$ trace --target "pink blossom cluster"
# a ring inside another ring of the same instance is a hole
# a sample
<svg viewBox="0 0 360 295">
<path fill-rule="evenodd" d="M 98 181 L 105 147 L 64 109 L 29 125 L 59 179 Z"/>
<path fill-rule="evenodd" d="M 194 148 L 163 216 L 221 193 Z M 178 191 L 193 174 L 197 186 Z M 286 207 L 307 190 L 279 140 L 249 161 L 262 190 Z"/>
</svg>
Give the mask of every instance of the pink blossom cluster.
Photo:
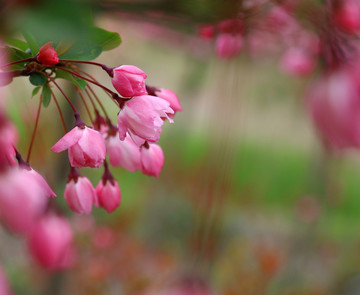
<svg viewBox="0 0 360 295">
<path fill-rule="evenodd" d="M 118 94 L 95 81 L 81 76 L 85 80 L 110 92 L 112 98 L 119 105 L 118 126 L 113 125 L 105 110 L 106 119 L 95 109 L 96 118 L 90 126 L 85 125 L 75 107 L 62 89 L 51 76 L 47 74 L 46 69 L 51 68 L 70 72 L 75 76 L 80 76 L 80 71 L 72 71 L 74 61 L 60 60 L 50 41 L 41 47 L 37 56 L 25 60 L 25 75 L 30 75 L 34 69 L 47 77 L 47 83 L 51 83 L 59 89 L 73 110 L 75 118 L 75 126 L 51 147 L 52 151 L 58 153 L 67 150 L 71 168 L 64 192 L 64 197 L 70 209 L 79 214 L 89 214 L 94 206 L 104 208 L 108 213 L 112 212 L 119 206 L 121 199 L 121 191 L 118 183 L 110 172 L 108 164 L 122 167 L 132 172 L 139 170 L 144 174 L 158 177 L 164 164 L 164 154 L 158 143 L 164 121 L 169 120 L 172 124 L 175 113 L 182 110 L 176 94 L 170 90 L 145 85 L 146 74 L 140 69 L 131 65 L 124 65 L 114 68 L 101 65 L 111 78 L 112 83 Z M 4 110 L 0 108 L 0 219 L 6 227 L 26 240 L 30 254 L 39 265 L 51 270 L 58 270 L 70 266 L 74 261 L 73 233 L 69 223 L 61 214 L 53 199 L 56 195 L 43 177 L 29 165 L 30 153 L 36 130 L 35 126 L 26 162 L 16 148 L 18 135 L 15 127 L 7 118 Z M 95 188 L 89 179 L 79 173 L 77 169 L 85 167 L 98 168 L 104 165 L 104 174 Z"/>
</svg>

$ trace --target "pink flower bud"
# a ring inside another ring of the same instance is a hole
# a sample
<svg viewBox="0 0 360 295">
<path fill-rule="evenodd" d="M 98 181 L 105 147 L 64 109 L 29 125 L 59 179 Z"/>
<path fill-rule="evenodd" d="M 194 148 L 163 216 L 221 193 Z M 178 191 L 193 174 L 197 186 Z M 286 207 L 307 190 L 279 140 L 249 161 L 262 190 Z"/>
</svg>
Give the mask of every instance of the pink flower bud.
<svg viewBox="0 0 360 295">
<path fill-rule="evenodd" d="M 122 142 L 117 133 L 114 135 L 110 135 L 106 140 L 107 152 L 109 156 L 109 161 L 112 166 L 121 166 L 129 171 L 133 172 L 137 170 L 141 170 L 140 157 L 140 150 L 138 146 L 137 146 L 128 134 Z"/>
<path fill-rule="evenodd" d="M 48 42 L 41 47 L 38 54 L 37 59 L 40 63 L 47 65 L 54 65 L 58 63 L 59 61 L 58 55 L 57 54 L 52 45 L 52 42 Z"/>
<path fill-rule="evenodd" d="M 10 165 L 16 165 L 16 162 L 14 158 L 15 154 L 14 146 L 16 145 L 18 139 L 18 135 L 16 127 L 0 112 L 0 170 L 6 168 Z"/>
<path fill-rule="evenodd" d="M 348 66 L 344 66 L 328 73 L 313 84 L 307 93 L 306 102 L 308 109 L 325 143 L 334 148 L 360 148 L 360 86 L 358 77 L 360 73 L 358 64 Z"/>
<path fill-rule="evenodd" d="M 313 57 L 309 54 L 304 51 L 304 50 L 296 48 L 291 48 L 285 52 L 285 53 L 282 57 L 281 62 L 281 66 L 283 70 L 287 73 L 291 75 L 298 76 L 305 76 L 311 74 L 315 68 L 315 62 Z"/>
<path fill-rule="evenodd" d="M 12 231 L 23 234 L 29 232 L 39 216 L 43 214 L 46 208 L 48 202 L 47 197 L 44 192 L 44 188 L 33 174 L 25 169 L 14 167 L 5 171 L 0 174 L 0 218 Z"/>
<path fill-rule="evenodd" d="M 162 118 L 168 118 L 171 123 L 174 121 L 168 116 L 175 112 L 170 107 L 170 103 L 163 99 L 158 97 L 147 95 L 137 96 L 126 102 L 123 108 L 120 112 L 118 118 L 119 136 L 120 140 L 124 140 L 127 132 L 129 132 L 135 143 L 139 146 L 146 141 L 152 142 L 156 142 L 159 140 L 161 132 L 161 127 L 163 124 Z"/>
<path fill-rule="evenodd" d="M 203 39 L 211 39 L 213 38 L 215 33 L 215 29 L 213 25 L 207 24 L 206 24 L 198 27 L 197 31 L 199 36 Z"/>
<path fill-rule="evenodd" d="M 69 176 L 69 181 L 66 185 L 65 189 L 64 194 L 65 199 L 69 207 L 75 212 L 81 214 L 86 213 L 84 214 L 89 214 L 92 210 L 92 206 L 97 203 L 97 198 L 95 190 L 91 183 L 89 179 L 85 177 L 80 175 L 80 176 L 73 177 Z"/>
<path fill-rule="evenodd" d="M 355 33 L 359 31 L 360 27 L 360 5 L 358 1 L 356 0 L 341 0 L 335 12 L 334 17 L 334 21 L 338 28 L 348 33 Z"/>
<path fill-rule="evenodd" d="M 182 108 L 180 104 L 179 100 L 177 96 L 173 91 L 166 89 L 160 88 L 159 91 L 155 91 L 156 95 L 157 96 L 164 99 L 170 103 L 170 107 L 174 112 L 174 114 L 169 114 L 169 118 L 173 118 L 176 113 L 182 111 Z"/>
<path fill-rule="evenodd" d="M 103 162 L 105 158 L 106 152 L 105 142 L 103 136 L 97 131 L 88 127 L 84 126 L 85 127 L 75 127 L 61 138 L 51 149 L 54 152 L 61 152 L 68 149 L 68 154 L 71 166 L 79 168 L 84 167 L 95 167 L 99 168 Z"/>
<path fill-rule="evenodd" d="M 148 146 L 145 145 L 141 147 L 141 155 L 142 173 L 151 176 L 158 177 L 161 171 L 164 164 L 164 155 L 162 150 L 160 146 L 156 144 L 148 144 Z"/>
<path fill-rule="evenodd" d="M 116 180 L 112 179 L 101 179 L 98 184 L 96 188 L 96 192 L 98 201 L 101 208 L 103 208 L 109 213 L 113 212 L 120 204 L 121 200 L 121 192 L 118 184 Z"/>
<path fill-rule="evenodd" d="M 51 270 L 60 270 L 69 267 L 72 262 L 72 258 L 73 250 L 72 246 L 73 238 L 73 234 L 68 221 L 64 218 L 54 215 L 48 215 L 44 216 L 37 222 L 28 238 L 28 246 L 33 259 L 40 265 Z"/>
<path fill-rule="evenodd" d="M 0 266 L 0 294 L 3 295 L 9 295 L 13 293 L 10 291 L 10 287 L 8 281 L 2 268 Z"/>
<path fill-rule="evenodd" d="M 243 39 L 241 35 L 239 34 L 234 35 L 232 34 L 225 33 L 221 34 L 217 37 L 216 42 L 215 48 L 217 55 L 221 58 L 232 58 L 236 56 L 240 52 L 243 47 Z"/>
<path fill-rule="evenodd" d="M 112 83 L 114 87 L 122 97 L 130 97 L 143 95 L 147 94 L 144 81 L 147 76 L 142 70 L 135 66 L 129 65 L 123 65 L 118 67 L 113 70 L 113 74 Z"/>
</svg>

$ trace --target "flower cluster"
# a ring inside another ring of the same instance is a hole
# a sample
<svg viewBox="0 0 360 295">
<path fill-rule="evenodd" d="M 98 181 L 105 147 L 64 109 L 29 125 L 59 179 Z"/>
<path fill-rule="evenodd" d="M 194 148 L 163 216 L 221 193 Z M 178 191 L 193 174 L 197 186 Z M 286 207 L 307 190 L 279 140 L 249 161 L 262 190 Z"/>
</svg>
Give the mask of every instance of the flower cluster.
<svg viewBox="0 0 360 295">
<path fill-rule="evenodd" d="M 3 68 L 19 63 L 25 65 L 20 75 L 45 78 L 42 100 L 48 88 L 54 101 L 59 104 L 50 86 L 55 86 L 62 94 L 73 110 L 75 121 L 74 127 L 61 138 L 51 147 L 51 151 L 59 153 L 67 150 L 69 162 L 71 167 L 64 193 L 64 197 L 70 209 L 79 214 L 89 214 L 94 206 L 103 208 L 109 213 L 114 211 L 119 205 L 121 200 L 121 191 L 118 183 L 111 173 L 108 164 L 122 167 L 132 172 L 139 170 L 146 175 L 158 177 L 164 164 L 164 154 L 158 143 L 163 125 L 166 120 L 172 123 L 175 113 L 182 110 L 176 94 L 170 90 L 152 87 L 145 84 L 146 75 L 140 68 L 130 65 L 122 65 L 113 69 L 98 63 L 82 61 L 102 68 L 109 76 L 113 85 L 117 92 L 111 90 L 98 82 L 92 77 L 75 65 L 78 61 L 60 59 L 51 42 L 42 46 L 36 56 L 4 65 Z M 31 150 L 36 133 L 38 114 L 26 162 L 16 148 L 18 138 L 16 129 L 7 118 L 2 108 L 0 114 L 0 188 L 0 218 L 10 230 L 23 236 L 28 242 L 29 251 L 39 264 L 49 269 L 61 269 L 71 264 L 74 258 L 72 245 L 73 235 L 70 225 L 60 214 L 54 202 L 49 200 L 57 196 L 42 176 L 29 165 Z M 49 68 L 54 72 L 66 73 L 84 83 L 83 88 L 76 86 L 82 99 L 86 93 L 94 108 L 95 120 L 91 115 L 85 100 L 83 102 L 92 125 L 87 126 L 82 120 L 80 114 L 70 99 L 56 81 L 57 76 L 48 73 Z M 118 124 L 114 125 L 102 104 L 100 99 L 91 88 L 91 83 L 103 89 L 119 107 Z M 95 189 L 89 178 L 80 174 L 77 169 L 85 167 L 98 168 L 104 165 L 104 173 Z M 97 100 L 105 117 L 103 117 L 93 103 L 93 99 Z M 64 129 L 66 132 L 62 111 L 58 108 Z M 39 110 L 44 103 L 40 98 Z"/>
</svg>

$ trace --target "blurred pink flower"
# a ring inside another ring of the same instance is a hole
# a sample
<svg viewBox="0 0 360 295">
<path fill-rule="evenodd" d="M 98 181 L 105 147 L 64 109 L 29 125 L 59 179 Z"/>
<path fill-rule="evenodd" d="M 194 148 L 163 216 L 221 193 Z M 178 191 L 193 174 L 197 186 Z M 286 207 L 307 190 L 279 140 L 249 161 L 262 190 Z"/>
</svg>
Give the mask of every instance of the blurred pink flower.
<svg viewBox="0 0 360 295">
<path fill-rule="evenodd" d="M 28 237 L 28 246 L 33 259 L 40 265 L 51 270 L 60 270 L 69 267 L 73 262 L 74 249 L 72 247 L 73 237 L 73 233 L 69 224 L 65 218 L 57 216 L 53 214 L 42 216 L 35 225 L 31 233 Z"/>
<path fill-rule="evenodd" d="M 282 69 L 287 73 L 291 75 L 298 76 L 305 76 L 310 74 L 314 71 L 316 64 L 313 56 L 303 50 L 299 48 L 289 48 L 284 54 L 281 59 L 281 63 L 280 64 Z"/>
<path fill-rule="evenodd" d="M 214 26 L 209 24 L 204 24 L 206 25 L 202 25 L 198 26 L 197 31 L 198 34 L 201 38 L 206 40 L 211 39 L 213 38 L 215 34 L 215 30 Z"/>
<path fill-rule="evenodd" d="M 356 0 L 340 0 L 334 12 L 334 21 L 338 28 L 346 32 L 351 33 L 355 33 L 359 31 L 360 27 L 360 3 Z"/>
<path fill-rule="evenodd" d="M 7 119 L 0 111 L 0 169 L 6 168 L 10 165 L 16 165 L 15 157 L 15 152 L 14 147 L 18 140 L 18 135 L 16 127 L 9 121 Z"/>
<path fill-rule="evenodd" d="M 132 138 L 128 134 L 122 142 L 119 138 L 118 133 L 107 136 L 106 143 L 107 152 L 109 156 L 109 161 L 112 166 L 120 166 L 131 172 L 138 171 L 136 170 L 141 170 L 140 157 L 140 149 L 134 142 Z"/>
<path fill-rule="evenodd" d="M 42 175 L 41 175 L 36 171 L 34 169 L 30 168 L 29 170 L 25 168 L 23 172 L 33 178 L 37 181 L 39 185 L 42 190 L 43 195 L 47 197 L 56 197 L 56 195 L 45 180 Z"/>
<path fill-rule="evenodd" d="M 323 76 L 311 86 L 307 93 L 306 100 L 307 107 L 314 120 L 316 126 L 320 132 L 326 144 L 336 148 L 349 148 L 351 147 L 360 148 L 360 86 L 358 78 L 360 74 L 358 64 L 347 65 L 332 71 Z"/>
<path fill-rule="evenodd" d="M 243 47 L 243 38 L 240 34 L 232 35 L 234 34 L 224 33 L 222 34 L 221 34 L 217 37 L 216 42 L 215 48 L 217 55 L 221 58 L 232 58 L 239 54 L 239 53 Z"/>
<path fill-rule="evenodd" d="M 96 188 L 97 199 L 100 207 L 103 208 L 109 213 L 113 212 L 120 204 L 121 200 L 121 192 L 117 181 L 113 179 L 101 179 L 98 184 Z"/>
<path fill-rule="evenodd" d="M 47 65 L 54 65 L 58 63 L 59 61 L 58 55 L 52 45 L 53 42 L 48 42 L 41 47 L 37 56 L 37 60 L 41 63 Z"/>
<path fill-rule="evenodd" d="M 113 69 L 112 84 L 121 96 L 126 97 L 130 97 L 143 95 L 147 94 L 144 81 L 147 76 L 142 70 L 135 66 L 129 65 L 123 65 Z"/>
<path fill-rule="evenodd" d="M 58 153 L 68 149 L 68 154 L 71 166 L 79 168 L 84 167 L 100 167 L 103 162 L 105 158 L 106 152 L 105 142 L 103 136 L 97 131 L 91 128 L 85 127 L 87 126 L 81 127 L 76 126 L 70 131 L 61 138 L 51 149 L 54 152 Z"/>
<path fill-rule="evenodd" d="M 13 232 L 24 234 L 31 230 L 38 217 L 42 215 L 46 208 L 48 200 L 44 190 L 44 188 L 38 178 L 33 174 L 25 169 L 14 167 L 15 168 L 10 168 L 0 174 L 0 218 Z"/>
<path fill-rule="evenodd" d="M 161 132 L 161 127 L 163 124 L 162 118 L 168 118 L 171 123 L 174 121 L 168 116 L 175 112 L 170 107 L 170 103 L 163 99 L 158 97 L 147 95 L 143 95 L 141 96 L 137 96 L 126 102 L 123 108 L 120 112 L 118 118 L 119 136 L 120 140 L 124 140 L 127 132 L 129 132 L 135 143 L 139 146 L 146 141 L 152 142 L 156 142 L 159 140 Z"/>
<path fill-rule="evenodd" d="M 149 144 L 141 147 L 141 157 L 142 173 L 151 176 L 158 177 L 161 171 L 164 164 L 164 155 L 162 150 L 160 146 L 156 144 Z"/>
<path fill-rule="evenodd" d="M 170 107 L 174 112 L 174 114 L 169 114 L 167 115 L 171 118 L 173 118 L 176 113 L 182 111 L 182 107 L 181 106 L 178 98 L 175 92 L 171 91 L 172 90 L 160 88 L 158 91 L 155 91 L 156 96 L 157 96 L 164 99 L 170 103 Z"/>
<path fill-rule="evenodd" d="M 93 204 L 97 205 L 97 198 L 95 190 L 92 184 L 89 179 L 81 175 L 71 176 L 73 170 L 69 176 L 69 180 L 65 187 L 64 196 L 67 203 L 70 208 L 75 212 L 81 214 L 83 213 L 88 214 L 92 211 Z"/>
</svg>

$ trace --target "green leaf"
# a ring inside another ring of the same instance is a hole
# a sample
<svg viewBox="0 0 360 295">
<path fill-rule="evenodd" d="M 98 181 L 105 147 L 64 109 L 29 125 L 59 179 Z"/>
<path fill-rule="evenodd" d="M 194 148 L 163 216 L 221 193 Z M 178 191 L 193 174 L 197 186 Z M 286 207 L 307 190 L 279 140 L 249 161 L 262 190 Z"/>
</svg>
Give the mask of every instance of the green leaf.
<svg viewBox="0 0 360 295">
<path fill-rule="evenodd" d="M 48 84 L 44 84 L 43 88 L 42 89 L 42 103 L 44 107 L 46 107 L 50 104 L 51 98 L 51 93 L 50 88 Z"/>
<path fill-rule="evenodd" d="M 74 44 L 61 58 L 65 59 L 80 60 L 86 61 L 94 59 L 100 55 L 103 49 L 100 45 L 98 45 L 91 41 L 83 39 L 84 40 L 77 40 Z"/>
<path fill-rule="evenodd" d="M 19 49 L 25 52 L 29 47 L 29 45 L 24 41 L 12 38 L 5 38 L 5 42 L 10 45 Z"/>
<path fill-rule="evenodd" d="M 65 71 L 61 70 L 57 69 L 59 70 L 56 70 L 56 78 L 61 78 L 69 81 L 76 85 L 78 87 L 83 90 L 86 86 L 86 82 L 83 79 L 76 77 Z"/>
<path fill-rule="evenodd" d="M 29 78 L 29 79 L 32 85 L 36 86 L 40 86 L 45 84 L 47 80 L 47 77 L 43 74 L 39 73 L 36 73 L 32 74 Z"/>
<path fill-rule="evenodd" d="M 39 91 L 41 88 L 42 87 L 38 86 L 34 88 L 32 92 L 32 97 L 36 95 Z"/>
<path fill-rule="evenodd" d="M 97 45 L 101 46 L 104 51 L 110 50 L 115 48 L 119 46 L 121 43 L 121 38 L 119 34 L 115 32 L 111 32 L 97 27 L 92 28 L 92 34 L 93 40 Z"/>
<path fill-rule="evenodd" d="M 40 47 L 39 45 L 32 34 L 29 32 L 24 30 L 23 34 L 31 51 L 31 52 L 32 55 L 36 55 L 39 51 Z"/>
</svg>

